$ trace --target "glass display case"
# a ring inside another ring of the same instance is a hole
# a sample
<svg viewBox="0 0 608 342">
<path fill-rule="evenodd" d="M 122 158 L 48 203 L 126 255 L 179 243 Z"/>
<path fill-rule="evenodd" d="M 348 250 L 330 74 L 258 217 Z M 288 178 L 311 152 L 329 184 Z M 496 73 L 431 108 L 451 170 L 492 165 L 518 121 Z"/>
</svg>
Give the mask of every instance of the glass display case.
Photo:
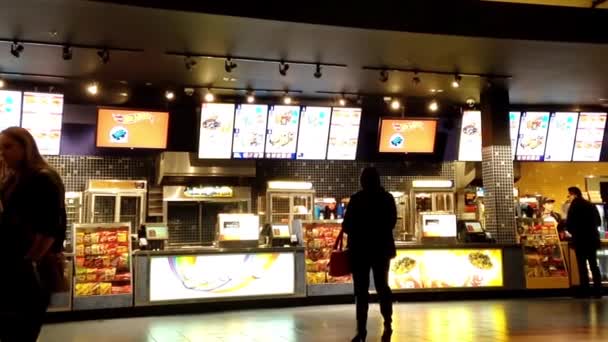
<svg viewBox="0 0 608 342">
<path fill-rule="evenodd" d="M 75 255 L 75 268 L 73 281 L 74 293 L 74 309 L 93 309 L 132 306 L 132 284 L 131 249 L 130 238 L 130 223 L 93 224 L 75 224 L 74 229 Z"/>
<path fill-rule="evenodd" d="M 147 183 L 145 180 L 90 180 L 87 189 L 84 193 L 86 209 L 85 214 L 85 222 L 92 223 L 125 222 L 129 222 L 134 234 L 144 221 L 145 223 Z"/>
<path fill-rule="evenodd" d="M 82 197 L 82 192 L 66 192 L 65 197 L 65 204 L 67 220 L 67 225 L 65 245 L 65 253 L 73 253 L 73 242 L 72 244 L 73 228 L 74 224 L 82 223 L 83 208 Z"/>
<path fill-rule="evenodd" d="M 288 224 L 292 232 L 293 221 L 297 219 L 304 221 L 309 221 L 313 220 L 314 208 L 314 196 L 315 192 L 310 183 L 300 182 L 274 182 L 270 181 L 268 185 L 268 189 L 266 193 L 266 223 L 273 224 Z"/>
</svg>

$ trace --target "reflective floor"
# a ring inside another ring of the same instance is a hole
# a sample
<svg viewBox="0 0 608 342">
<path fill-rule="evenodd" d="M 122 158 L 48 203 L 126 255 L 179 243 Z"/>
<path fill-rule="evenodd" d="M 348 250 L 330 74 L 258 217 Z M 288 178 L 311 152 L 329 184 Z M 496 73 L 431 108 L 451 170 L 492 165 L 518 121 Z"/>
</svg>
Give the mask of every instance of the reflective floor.
<svg viewBox="0 0 608 342">
<path fill-rule="evenodd" d="M 438 342 L 495 341 L 569 341 L 608 341 L 608 300 L 578 300 L 562 298 L 558 299 L 531 299 L 495 301 L 412 303 L 395 305 L 393 341 L 434 341 Z M 350 341 L 354 330 L 354 305 L 328 306 L 247 311 L 181 316 L 139 318 L 55 324 L 45 325 L 39 342 L 61 341 L 65 342 L 130 341 L 160 342 L 197 341 L 282 341 Z M 370 312 L 368 341 L 380 341 L 382 322 L 377 306 L 372 305 Z"/>
</svg>

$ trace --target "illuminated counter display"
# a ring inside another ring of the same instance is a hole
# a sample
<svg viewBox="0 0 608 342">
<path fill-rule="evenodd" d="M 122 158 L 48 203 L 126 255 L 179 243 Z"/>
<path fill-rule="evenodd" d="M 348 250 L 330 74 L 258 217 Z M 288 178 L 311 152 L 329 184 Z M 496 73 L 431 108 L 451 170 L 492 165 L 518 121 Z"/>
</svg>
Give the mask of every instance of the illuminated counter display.
<svg viewBox="0 0 608 342">
<path fill-rule="evenodd" d="M 136 305 L 148 305 L 152 304 L 206 302 L 250 299 L 303 297 L 306 293 L 304 273 L 304 251 L 300 248 L 234 248 L 228 249 L 202 248 L 194 250 L 160 251 L 146 251 L 135 253 L 135 263 L 140 275 L 136 282 Z"/>
</svg>

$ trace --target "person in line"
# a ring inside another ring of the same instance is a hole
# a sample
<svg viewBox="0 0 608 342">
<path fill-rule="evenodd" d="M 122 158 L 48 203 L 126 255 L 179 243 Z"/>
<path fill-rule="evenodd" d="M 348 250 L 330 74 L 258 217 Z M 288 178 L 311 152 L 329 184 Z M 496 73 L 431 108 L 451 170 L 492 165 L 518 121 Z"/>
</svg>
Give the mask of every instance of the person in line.
<svg viewBox="0 0 608 342">
<path fill-rule="evenodd" d="M 602 297 L 602 280 L 601 274 L 597 260 L 597 251 L 600 247 L 600 238 L 598 228 L 601 223 L 601 218 L 595 206 L 583 198 L 581 190 L 575 186 L 568 189 L 571 204 L 568 211 L 566 225 L 567 229 L 572 236 L 572 242 L 575 249 L 581 289 L 579 296 L 587 296 Z M 594 285 L 594 291 L 590 294 L 589 275 L 588 275 L 587 262 L 592 274 Z"/>
<path fill-rule="evenodd" d="M 47 163 L 40 154 L 34 139 L 27 130 L 17 127 L 12 127 L 0 132 L 0 159 L 2 163 L 2 181 L 0 187 L 0 197 L 3 211 L 0 215 L 0 238 L 3 242 L 3 246 L 0 250 L 0 260 L 3 260 L 3 278 L 0 284 L 0 342 L 35 342 L 39 336 L 54 284 L 49 284 L 46 270 L 50 260 L 62 252 L 66 233 L 65 190 L 60 176 Z"/>
<path fill-rule="evenodd" d="M 378 171 L 374 168 L 368 167 L 363 170 L 360 179 L 362 190 L 352 196 L 346 210 L 342 226 L 344 231 L 347 235 L 347 243 L 353 278 L 356 303 L 357 335 L 352 341 L 365 341 L 367 333 L 367 323 L 369 300 L 369 290 L 370 270 L 373 271 L 374 281 L 380 304 L 381 313 L 384 319 L 384 330 L 383 341 L 389 341 L 392 334 L 392 293 L 388 283 L 388 276 L 390 260 L 396 256 L 396 252 L 393 232 L 397 219 L 396 207 L 394 197 L 382 187 Z"/>
</svg>

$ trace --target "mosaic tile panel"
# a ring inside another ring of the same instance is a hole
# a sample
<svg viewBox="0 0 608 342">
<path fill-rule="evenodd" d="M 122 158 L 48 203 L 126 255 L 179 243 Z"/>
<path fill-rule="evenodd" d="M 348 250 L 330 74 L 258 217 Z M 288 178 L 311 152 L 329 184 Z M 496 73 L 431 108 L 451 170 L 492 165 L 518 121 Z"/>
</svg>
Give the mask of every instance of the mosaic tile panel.
<svg viewBox="0 0 608 342">
<path fill-rule="evenodd" d="M 500 243 L 515 243 L 515 231 L 516 229 L 513 196 L 513 187 L 514 183 L 513 172 L 513 165 L 510 145 L 504 146 L 492 146 L 484 147 L 482 151 L 482 159 L 483 181 L 485 192 L 486 228 L 496 239 Z"/>
</svg>

